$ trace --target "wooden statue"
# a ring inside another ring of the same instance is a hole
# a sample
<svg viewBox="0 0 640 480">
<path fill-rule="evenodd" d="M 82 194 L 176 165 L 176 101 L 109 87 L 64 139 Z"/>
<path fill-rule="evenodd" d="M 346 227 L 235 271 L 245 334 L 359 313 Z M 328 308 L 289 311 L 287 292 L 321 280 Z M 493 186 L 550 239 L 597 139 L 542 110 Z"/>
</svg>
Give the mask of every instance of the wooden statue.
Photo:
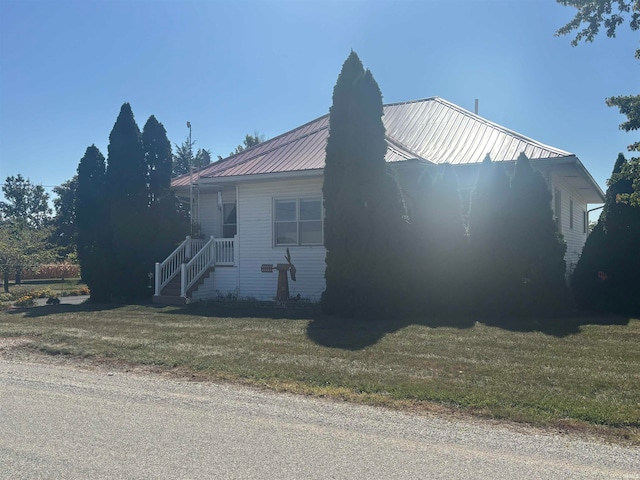
<svg viewBox="0 0 640 480">
<path fill-rule="evenodd" d="M 287 248 L 285 258 L 287 260 L 287 264 L 278 264 L 274 267 L 278 272 L 278 279 L 276 295 L 276 301 L 279 303 L 284 303 L 288 302 L 290 298 L 287 272 L 290 272 L 290 274 L 292 281 L 296 281 L 296 268 L 292 263 L 289 248 Z M 267 273 L 273 271 L 274 266 L 269 264 L 263 264 L 261 267 L 261 271 Z"/>
</svg>

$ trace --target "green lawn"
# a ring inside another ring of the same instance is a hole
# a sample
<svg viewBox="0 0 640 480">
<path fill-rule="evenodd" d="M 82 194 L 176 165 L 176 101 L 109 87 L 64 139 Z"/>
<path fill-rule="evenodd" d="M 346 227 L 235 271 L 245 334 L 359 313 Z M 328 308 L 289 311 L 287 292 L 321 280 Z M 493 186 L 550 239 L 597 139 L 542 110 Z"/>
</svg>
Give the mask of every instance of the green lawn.
<svg viewBox="0 0 640 480">
<path fill-rule="evenodd" d="M 177 368 L 204 378 L 231 380 L 275 389 L 408 409 L 441 409 L 559 428 L 585 430 L 640 443 L 640 320 L 624 318 L 579 318 L 513 322 L 517 327 L 490 326 L 469 318 L 450 325 L 435 319 L 404 322 L 368 322 L 326 318 L 312 308 L 287 310 L 255 304 L 237 308 L 205 306 L 182 307 L 61 305 L 0 312 L 0 337 L 22 336 L 31 339 L 25 348 L 42 352 Z"/>
</svg>

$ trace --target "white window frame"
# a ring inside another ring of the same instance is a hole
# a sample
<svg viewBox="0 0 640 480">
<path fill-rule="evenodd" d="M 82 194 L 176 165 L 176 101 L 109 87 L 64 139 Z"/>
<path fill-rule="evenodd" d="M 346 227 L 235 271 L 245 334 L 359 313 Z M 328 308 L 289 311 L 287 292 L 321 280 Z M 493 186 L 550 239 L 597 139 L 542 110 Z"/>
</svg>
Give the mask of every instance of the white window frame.
<svg viewBox="0 0 640 480">
<path fill-rule="evenodd" d="M 273 211 L 272 226 L 273 232 L 272 239 L 274 247 L 307 246 L 320 246 L 324 245 L 324 210 L 322 197 L 317 197 L 291 197 L 273 198 Z M 296 243 L 277 243 L 277 223 L 291 223 L 295 220 L 277 221 L 276 216 L 276 206 L 278 202 L 295 202 Z M 316 243 L 302 243 L 301 238 L 301 225 L 305 222 L 317 222 L 320 221 L 322 242 Z M 300 201 L 316 201 L 320 203 L 320 219 L 316 220 L 300 220 Z"/>
</svg>

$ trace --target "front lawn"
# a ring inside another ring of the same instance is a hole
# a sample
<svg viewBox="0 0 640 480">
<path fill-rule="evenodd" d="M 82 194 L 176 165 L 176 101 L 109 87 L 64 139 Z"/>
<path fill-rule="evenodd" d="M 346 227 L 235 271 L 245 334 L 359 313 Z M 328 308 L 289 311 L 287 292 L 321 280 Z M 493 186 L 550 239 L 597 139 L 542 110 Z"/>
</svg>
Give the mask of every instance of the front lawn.
<svg viewBox="0 0 640 480">
<path fill-rule="evenodd" d="M 369 322 L 327 318 L 310 309 L 285 310 L 257 305 L 243 308 L 124 306 L 61 305 L 0 312 L 0 337 L 26 337 L 29 341 L 22 347 L 33 351 L 87 358 L 101 362 L 121 361 L 173 369 L 202 379 L 229 380 L 268 388 L 406 409 L 459 412 L 561 429 L 580 430 L 640 442 L 640 320 L 623 318 L 578 318 L 512 322 L 510 327 L 490 326 L 469 318 L 455 323 L 423 318 L 409 322 Z"/>
</svg>

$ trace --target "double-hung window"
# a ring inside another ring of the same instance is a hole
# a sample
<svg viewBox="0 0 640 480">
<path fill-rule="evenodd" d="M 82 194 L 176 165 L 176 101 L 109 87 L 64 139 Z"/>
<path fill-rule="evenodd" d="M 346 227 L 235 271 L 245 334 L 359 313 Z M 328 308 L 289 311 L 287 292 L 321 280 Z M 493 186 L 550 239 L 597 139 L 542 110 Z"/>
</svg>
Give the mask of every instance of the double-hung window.
<svg viewBox="0 0 640 480">
<path fill-rule="evenodd" d="M 319 198 L 302 198 L 298 199 L 274 199 L 274 245 L 279 246 L 302 245 L 323 245 L 323 237 L 322 200 Z"/>
</svg>

